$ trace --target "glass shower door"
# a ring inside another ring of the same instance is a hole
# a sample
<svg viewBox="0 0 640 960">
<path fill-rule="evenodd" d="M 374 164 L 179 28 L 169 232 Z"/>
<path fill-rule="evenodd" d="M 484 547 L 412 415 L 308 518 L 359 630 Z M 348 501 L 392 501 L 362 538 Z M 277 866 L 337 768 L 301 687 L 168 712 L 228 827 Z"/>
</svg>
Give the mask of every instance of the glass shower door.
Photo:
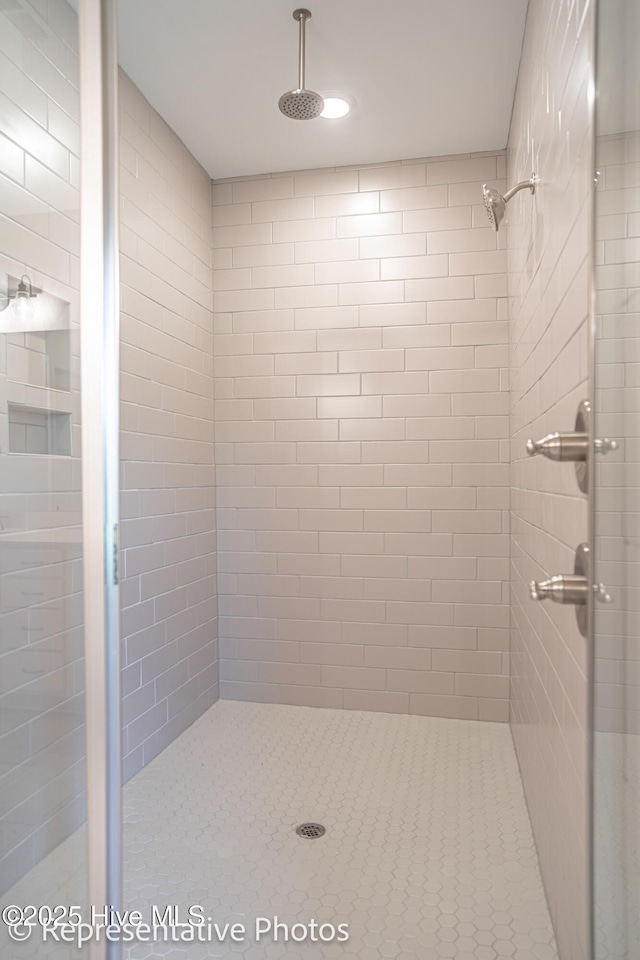
<svg viewBox="0 0 640 960">
<path fill-rule="evenodd" d="M 85 917 L 95 891 L 117 892 L 117 850 L 109 855 L 110 822 L 118 807 L 100 798 L 110 760 L 117 770 L 111 788 L 119 790 L 118 749 L 109 741 L 108 722 L 119 723 L 118 711 L 109 712 L 110 695 L 104 679 L 117 665 L 117 625 L 112 614 L 118 595 L 105 572 L 114 547 L 117 516 L 106 482 L 117 476 L 117 446 L 96 465 L 87 464 L 87 428 L 102 451 L 107 450 L 111 424 L 104 411 L 110 406 L 117 420 L 117 391 L 109 393 L 118 357 L 107 358 L 117 304 L 108 298 L 116 283 L 109 267 L 117 241 L 100 221 L 101 236 L 90 236 L 95 211 L 106 210 L 103 187 L 114 162 L 106 156 L 92 178 L 93 160 L 80 181 L 81 155 L 100 148 L 110 124 L 104 79 L 94 73 L 103 64 L 110 0 L 82 0 L 82 20 L 67 0 L 4 0 L 0 4 L 0 903 L 4 909 L 0 931 L 0 955 L 13 958 L 86 956 L 67 943 L 43 942 L 39 921 L 47 922 L 49 907 L 72 906 Z M 88 661 L 91 691 L 84 695 Z M 90 109 L 92 130 L 83 121 Z M 45 907 L 36 918 L 31 907 Z M 101 945 L 91 956 L 105 956 Z M 87 237 L 94 242 L 87 256 Z"/>
<path fill-rule="evenodd" d="M 1 821 L 0 879 L 3 893 L 12 887 L 10 903 L 84 903 L 87 859 L 80 825 L 86 820 L 84 662 L 80 423 L 80 357 L 79 266 L 80 246 L 78 29 L 76 15 L 63 0 L 44 5 L 16 2 L 0 6 L 0 382 L 0 773 Z"/>
<path fill-rule="evenodd" d="M 595 290 L 594 393 L 594 435 L 601 439 L 601 450 L 596 451 L 594 477 L 594 583 L 604 585 L 596 592 L 593 621 L 594 667 L 594 953 L 596 960 L 633 960 L 640 956 L 640 10 L 636 0 L 599 0 L 596 115 Z"/>
</svg>

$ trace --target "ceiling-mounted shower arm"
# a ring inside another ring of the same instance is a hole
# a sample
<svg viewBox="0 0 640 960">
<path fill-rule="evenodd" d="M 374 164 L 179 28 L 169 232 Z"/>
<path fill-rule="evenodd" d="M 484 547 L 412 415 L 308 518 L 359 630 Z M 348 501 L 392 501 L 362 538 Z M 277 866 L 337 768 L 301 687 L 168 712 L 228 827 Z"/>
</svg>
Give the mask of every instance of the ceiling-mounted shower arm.
<svg viewBox="0 0 640 960">
<path fill-rule="evenodd" d="M 306 44 L 306 23 L 311 17 L 311 12 L 305 8 L 294 9 L 292 16 L 299 24 L 299 64 L 298 85 L 296 89 L 288 91 L 281 96 L 278 102 L 279 109 L 287 118 L 301 120 L 312 119 L 320 116 L 324 108 L 324 101 L 320 94 L 305 88 Z"/>
<path fill-rule="evenodd" d="M 527 181 L 520 182 L 513 187 L 504 194 L 504 201 L 507 202 L 516 194 L 522 190 L 528 188 L 532 194 L 534 194 L 538 179 L 534 173 L 532 173 L 531 178 Z"/>
<path fill-rule="evenodd" d="M 305 70 L 306 48 L 306 23 L 312 16 L 310 11 L 305 8 L 298 8 L 293 13 L 293 18 L 299 22 L 299 78 L 298 89 L 302 90 L 305 89 Z"/>
</svg>

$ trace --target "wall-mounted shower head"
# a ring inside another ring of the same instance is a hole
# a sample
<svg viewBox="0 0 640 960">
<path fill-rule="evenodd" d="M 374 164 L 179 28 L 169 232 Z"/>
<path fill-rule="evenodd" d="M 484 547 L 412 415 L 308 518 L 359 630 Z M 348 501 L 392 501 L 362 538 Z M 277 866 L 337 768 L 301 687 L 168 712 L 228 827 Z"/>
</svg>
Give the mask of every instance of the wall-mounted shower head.
<svg viewBox="0 0 640 960">
<path fill-rule="evenodd" d="M 300 120 L 317 118 L 321 114 L 324 107 L 324 100 L 318 93 L 305 89 L 305 33 L 306 21 L 311 18 L 311 11 L 301 8 L 293 11 L 293 18 L 299 22 L 299 81 L 298 88 L 287 92 L 280 97 L 278 106 L 281 112 L 289 118 Z"/>
<path fill-rule="evenodd" d="M 496 190 L 484 183 L 483 190 L 483 200 L 489 220 L 494 231 L 497 232 L 500 224 L 504 217 L 506 206 L 506 202 L 503 196 Z"/>
<path fill-rule="evenodd" d="M 490 223 L 494 232 L 498 232 L 499 226 L 505 216 L 506 205 L 513 196 L 520 191 L 527 188 L 534 194 L 537 181 L 535 173 L 532 173 L 530 180 L 519 183 L 508 191 L 504 196 L 494 189 L 485 184 L 483 186 L 483 200 Z"/>
</svg>

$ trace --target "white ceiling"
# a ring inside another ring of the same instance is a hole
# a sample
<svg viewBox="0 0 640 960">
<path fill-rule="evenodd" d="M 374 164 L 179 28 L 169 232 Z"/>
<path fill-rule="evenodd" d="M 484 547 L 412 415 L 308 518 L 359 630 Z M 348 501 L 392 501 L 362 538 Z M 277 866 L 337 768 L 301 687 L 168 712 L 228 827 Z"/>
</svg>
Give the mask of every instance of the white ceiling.
<svg viewBox="0 0 640 960">
<path fill-rule="evenodd" d="M 519 61 L 527 0 L 308 0 L 313 16 L 307 28 L 307 86 L 319 92 L 340 91 L 356 99 L 356 108 L 343 120 L 292 121 L 278 113 L 280 94 L 297 86 L 297 24 L 291 16 L 296 0 L 120 0 L 120 58 L 123 68 L 214 178 L 490 150 L 505 147 Z"/>
</svg>

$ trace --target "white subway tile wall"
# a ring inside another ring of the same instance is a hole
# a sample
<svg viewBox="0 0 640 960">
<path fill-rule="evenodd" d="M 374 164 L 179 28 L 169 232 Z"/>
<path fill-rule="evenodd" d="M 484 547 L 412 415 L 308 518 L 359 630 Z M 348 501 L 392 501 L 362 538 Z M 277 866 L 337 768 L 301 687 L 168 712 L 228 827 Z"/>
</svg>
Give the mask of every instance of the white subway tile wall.
<svg viewBox="0 0 640 960">
<path fill-rule="evenodd" d="M 121 367 L 122 551 L 123 747 L 126 778 L 137 772 L 217 699 L 215 488 L 213 449 L 213 352 L 211 250 L 211 182 L 207 174 L 126 76 L 121 75 Z"/>
<path fill-rule="evenodd" d="M 523 191 L 507 207 L 510 298 L 512 474 L 511 503 L 512 603 L 511 680 L 511 722 L 551 912 L 563 960 L 582 960 L 589 955 L 588 831 L 588 643 L 578 632 L 574 608 L 530 600 L 528 581 L 573 570 L 575 548 L 588 537 L 587 498 L 578 489 L 573 466 L 525 456 L 525 441 L 558 430 L 572 430 L 579 402 L 587 397 L 590 219 L 593 188 L 592 137 L 588 93 L 592 32 L 589 0 L 530 0 L 508 151 L 508 185 L 529 178 L 533 169 L 541 179 L 535 197 Z"/>
<path fill-rule="evenodd" d="M 480 201 L 484 179 L 505 186 L 505 155 L 498 153 L 216 182 L 213 191 L 217 502 L 219 569 L 221 695 L 227 698 L 489 720 L 508 721 L 508 568 L 509 398 L 504 234 L 492 233 Z"/>
</svg>

